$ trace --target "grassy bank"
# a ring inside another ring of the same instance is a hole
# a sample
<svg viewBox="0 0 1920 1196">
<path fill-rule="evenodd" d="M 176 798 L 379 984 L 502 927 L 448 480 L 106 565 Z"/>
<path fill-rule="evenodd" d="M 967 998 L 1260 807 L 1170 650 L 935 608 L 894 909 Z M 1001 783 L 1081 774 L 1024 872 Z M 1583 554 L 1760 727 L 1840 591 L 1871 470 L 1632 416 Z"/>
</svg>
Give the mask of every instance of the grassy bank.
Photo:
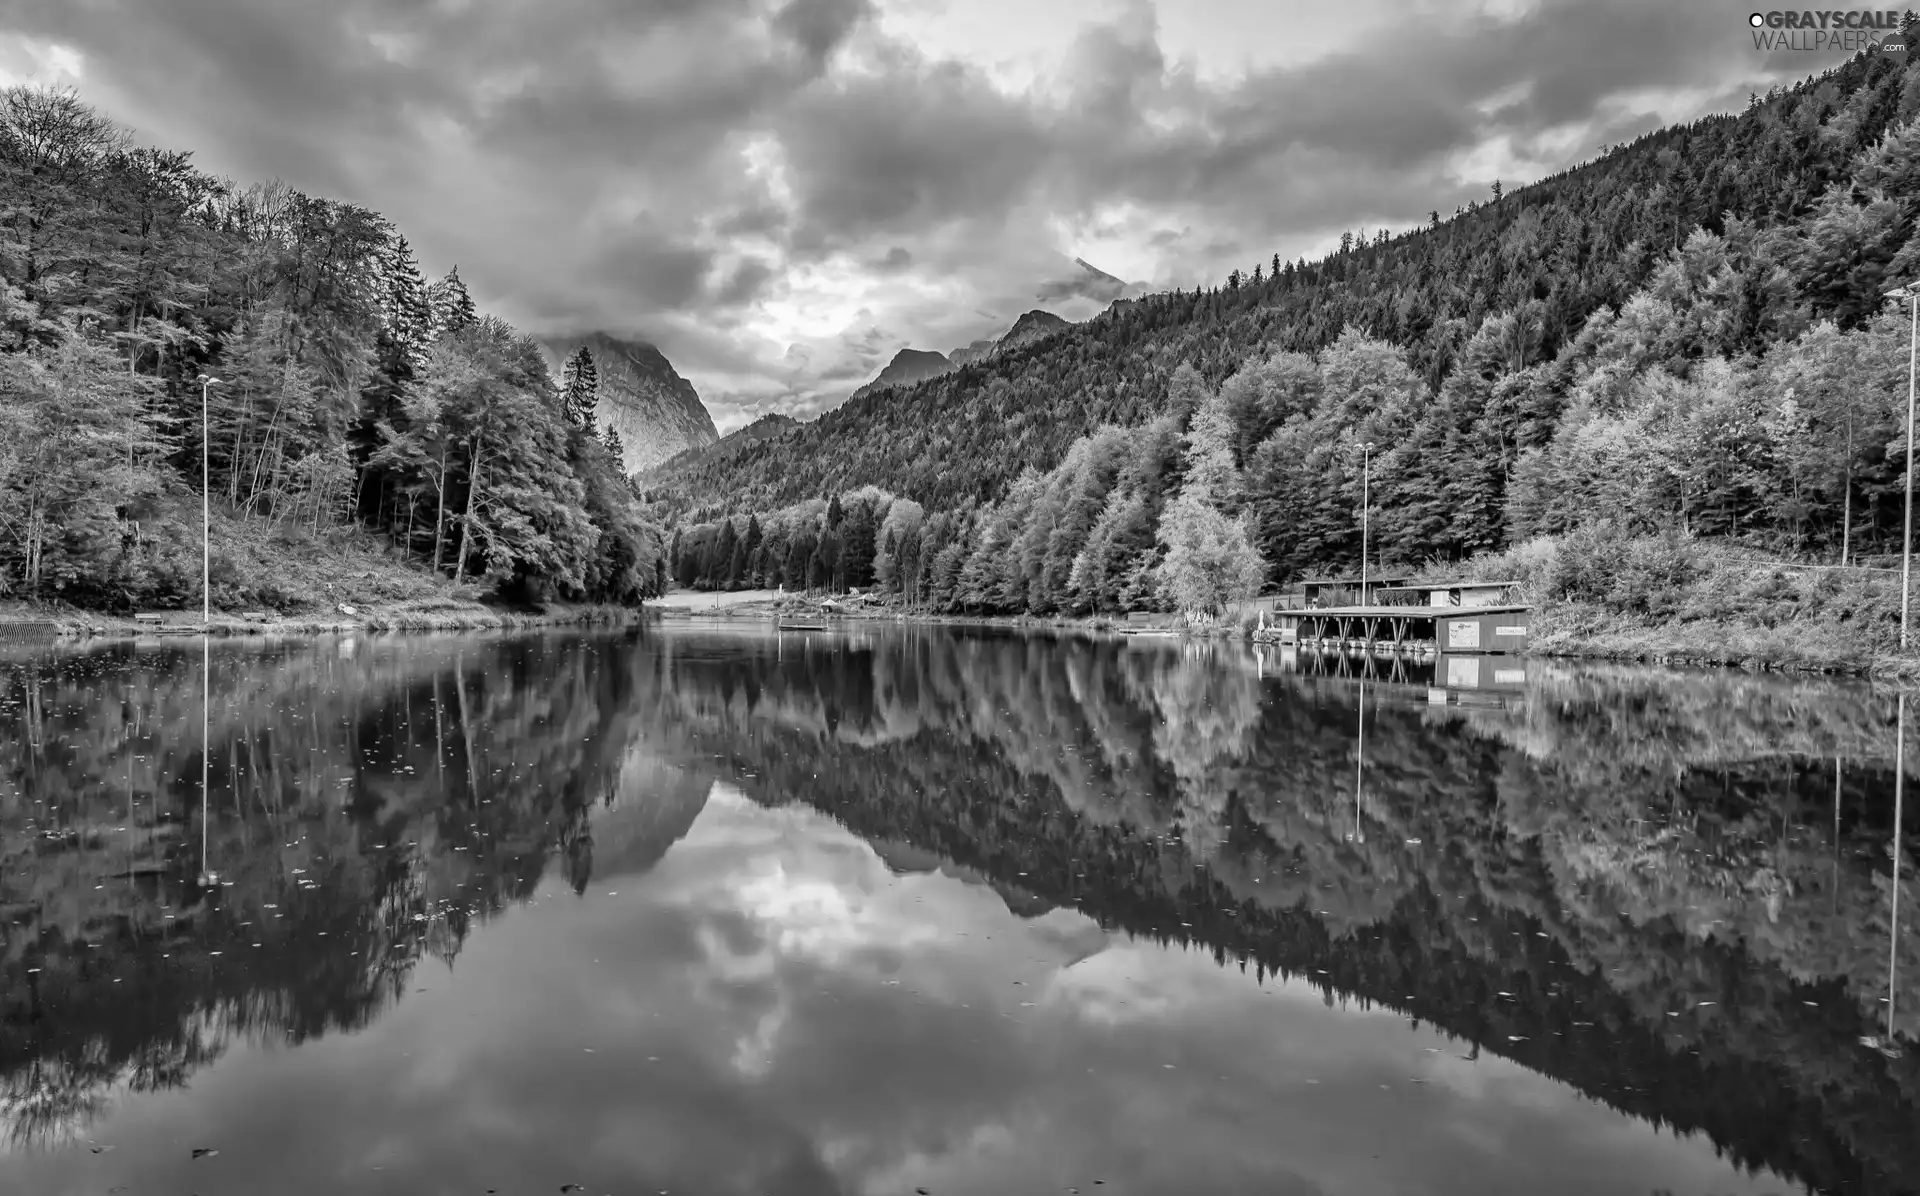
<svg viewBox="0 0 1920 1196">
<path fill-rule="evenodd" d="M 318 634 L 365 630 L 480 630 L 542 625 L 629 622 L 641 618 L 640 610 L 617 606 L 553 603 L 532 607 L 502 603 L 490 594 L 491 585 L 466 582 L 460 585 L 397 553 L 379 539 L 351 530 L 315 536 L 216 520 L 213 530 L 212 612 L 209 624 L 217 634 Z M 49 623 L 61 637 L 118 636 L 155 633 L 156 625 L 132 617 L 150 611 L 164 614 L 160 627 L 201 626 L 200 580 L 197 567 L 173 586 L 170 596 L 151 605 L 110 610 L 84 608 L 58 598 L 0 598 L 0 623 Z"/>
<path fill-rule="evenodd" d="M 1602 527 L 1536 541 L 1462 563 L 1438 563 L 1410 571 L 1416 582 L 1466 577 L 1516 582 L 1521 600 L 1534 606 L 1531 652 L 1546 656 L 1920 679 L 1920 654 L 1899 652 L 1900 582 L 1897 559 L 1846 568 L 1781 558 L 1741 544 L 1681 536 L 1625 537 Z M 669 604 L 753 617 L 812 605 L 791 594 L 776 602 L 764 591 L 755 594 L 670 594 Z M 1104 631 L 1127 626 L 1124 617 L 942 616 L 912 612 L 914 621 Z M 1249 636 L 1259 624 L 1250 611 L 1187 632 L 1207 636 Z M 900 608 L 869 598 L 847 603 L 847 617 L 898 618 Z M 1176 616 L 1155 621 L 1180 624 Z"/>
<path fill-rule="evenodd" d="M 1518 582 L 1521 599 L 1534 605 L 1531 651 L 1537 655 L 1658 663 L 1920 678 L 1920 658 L 1899 652 L 1900 582 L 1897 560 L 1844 568 L 1780 558 L 1737 543 L 1697 540 L 1686 536 L 1624 537 L 1602 527 L 1535 541 L 1470 561 L 1420 569 L 1417 581 L 1461 576 Z"/>
</svg>

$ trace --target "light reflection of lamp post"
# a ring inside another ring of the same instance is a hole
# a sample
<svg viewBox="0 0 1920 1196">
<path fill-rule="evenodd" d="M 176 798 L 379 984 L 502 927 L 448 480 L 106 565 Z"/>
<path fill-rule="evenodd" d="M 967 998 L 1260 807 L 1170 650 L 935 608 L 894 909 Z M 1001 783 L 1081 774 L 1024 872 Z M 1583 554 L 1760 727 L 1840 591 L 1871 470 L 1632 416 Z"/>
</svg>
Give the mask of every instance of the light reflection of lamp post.
<svg viewBox="0 0 1920 1196">
<path fill-rule="evenodd" d="M 202 833 L 202 859 L 198 882 L 201 888 L 208 888 L 217 883 L 218 877 L 208 869 L 208 842 L 210 733 L 210 640 L 203 634 L 203 704 L 202 805 L 201 817 Z"/>
<path fill-rule="evenodd" d="M 1366 688 L 1364 678 L 1359 685 L 1358 736 L 1354 798 L 1354 829 L 1345 836 L 1350 842 L 1365 843 L 1365 838 L 1361 826 L 1362 771 L 1364 763 L 1364 709 Z"/>
<path fill-rule="evenodd" d="M 1898 718 L 1896 742 L 1896 781 L 1892 847 L 1892 871 L 1887 1026 L 1886 1038 L 1889 1049 L 1895 1046 L 1895 979 L 1897 972 L 1898 938 L 1898 912 L 1901 883 L 1901 869 L 1905 759 L 1904 750 L 1905 692 L 1898 696 Z"/>
<path fill-rule="evenodd" d="M 210 430 L 208 399 L 209 386 L 223 381 L 202 373 L 198 378 L 202 386 L 202 398 L 203 434 L 202 438 L 203 478 L 203 626 L 210 622 L 210 479 L 209 456 Z"/>
</svg>

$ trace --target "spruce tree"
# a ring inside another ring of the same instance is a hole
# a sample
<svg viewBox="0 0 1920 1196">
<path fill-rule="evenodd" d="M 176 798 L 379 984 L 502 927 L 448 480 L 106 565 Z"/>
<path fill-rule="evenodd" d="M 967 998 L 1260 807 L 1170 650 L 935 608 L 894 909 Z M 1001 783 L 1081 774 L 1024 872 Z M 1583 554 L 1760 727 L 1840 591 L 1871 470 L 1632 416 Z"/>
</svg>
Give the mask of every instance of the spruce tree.
<svg viewBox="0 0 1920 1196">
<path fill-rule="evenodd" d="M 412 376 L 424 374 L 428 349 L 432 339 L 432 325 L 426 285 L 417 260 L 407 239 L 400 235 L 395 235 L 382 263 L 384 279 L 383 315 L 387 330 L 402 355 Z"/>
<path fill-rule="evenodd" d="M 429 303 L 430 325 L 433 339 L 457 334 L 477 321 L 477 313 L 475 305 L 455 266 L 438 282 L 429 289 Z"/>
<path fill-rule="evenodd" d="M 596 426 L 595 414 L 598 393 L 596 364 L 588 347 L 582 344 L 566 361 L 562 381 L 564 407 L 568 421 L 574 426 L 594 433 Z"/>
</svg>

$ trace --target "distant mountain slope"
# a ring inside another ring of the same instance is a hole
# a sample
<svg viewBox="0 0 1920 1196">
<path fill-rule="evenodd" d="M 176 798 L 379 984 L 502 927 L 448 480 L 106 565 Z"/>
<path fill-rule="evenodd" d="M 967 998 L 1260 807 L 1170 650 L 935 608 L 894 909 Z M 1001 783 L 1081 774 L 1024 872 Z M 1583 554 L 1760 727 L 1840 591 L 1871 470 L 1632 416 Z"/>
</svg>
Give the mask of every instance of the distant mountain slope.
<svg viewBox="0 0 1920 1196">
<path fill-rule="evenodd" d="M 716 443 L 720 437 L 710 415 L 691 383 L 677 373 L 665 356 L 651 344 L 596 332 L 586 336 L 547 338 L 542 341 L 556 366 L 584 343 L 596 359 L 600 398 L 596 414 L 601 425 L 614 427 L 623 442 L 626 472 L 636 473 L 684 451 Z"/>
<path fill-rule="evenodd" d="M 992 352 L 998 342 L 995 338 L 982 338 L 950 351 L 946 355 L 955 368 L 983 358 Z"/>
<path fill-rule="evenodd" d="M 740 440 L 764 439 L 780 435 L 799 426 L 801 421 L 780 413 L 771 413 L 760 417 L 749 424 L 723 436 L 718 443 Z"/>
<path fill-rule="evenodd" d="M 853 392 L 853 398 L 859 398 L 890 386 L 911 384 L 949 371 L 954 367 L 947 357 L 937 352 L 902 348 L 875 379 Z"/>
<path fill-rule="evenodd" d="M 1061 329 L 1071 326 L 1071 322 L 1047 311 L 1035 309 L 1022 314 L 1010 329 L 998 339 L 977 340 L 949 354 L 903 348 L 878 377 L 854 392 L 851 398 L 863 398 L 891 386 L 906 386 L 951 372 L 963 365 L 1036 342 Z"/>
<path fill-rule="evenodd" d="M 1525 320 L 1524 361 L 1550 363 L 1600 308 L 1618 311 L 1694 228 L 1722 234 L 1739 217 L 1742 237 L 1769 238 L 1755 268 L 1779 272 L 1727 280 L 1751 297 L 1746 310 L 1764 312 L 1778 286 L 1803 286 L 1808 316 L 1855 326 L 1881 304 L 1877 278 L 1907 234 L 1899 228 L 1878 233 L 1868 258 L 1864 231 L 1846 241 L 1839 224 L 1815 238 L 1802 234 L 1828 187 L 1920 105 L 1904 66 L 1880 55 L 1858 57 L 1832 72 L 1756 102 L 1747 111 L 1658 130 L 1592 161 L 1411 232 L 1355 240 L 1316 263 L 1268 263 L 1221 287 L 1148 296 L 1024 346 L 1005 348 L 914 386 L 858 398 L 777 442 L 744 443 L 654 475 L 650 492 L 664 515 L 703 518 L 727 511 L 772 510 L 806 497 L 873 484 L 944 510 L 967 498 L 995 499 L 1024 468 L 1051 469 L 1073 441 L 1105 422 L 1133 424 L 1164 408 L 1173 371 L 1188 361 L 1215 387 L 1251 356 L 1278 350 L 1318 351 L 1350 327 L 1395 344 L 1430 386 L 1445 378 L 1483 320 L 1502 312 L 1521 312 Z M 1762 350 L 1783 332 L 1755 316 L 1727 332 L 1733 352 Z"/>
<path fill-rule="evenodd" d="M 1055 302 L 1080 296 L 1100 303 L 1108 303 L 1121 298 L 1134 298 L 1148 291 L 1143 284 L 1127 283 L 1079 258 L 1072 261 L 1075 272 L 1068 277 L 1044 284 L 1034 296 L 1041 302 Z"/>
<path fill-rule="evenodd" d="M 769 413 L 722 436 L 715 442 L 684 449 L 661 462 L 657 462 L 650 468 L 655 470 L 678 466 L 683 463 L 690 463 L 706 454 L 725 451 L 728 447 L 747 442 L 776 438 L 802 426 L 800 421 L 781 413 Z"/>
<path fill-rule="evenodd" d="M 1043 340 L 1054 333 L 1071 326 L 1070 322 L 1047 311 L 1036 309 L 1022 314 L 1011 329 L 996 343 L 995 352 L 1001 353 Z"/>
</svg>

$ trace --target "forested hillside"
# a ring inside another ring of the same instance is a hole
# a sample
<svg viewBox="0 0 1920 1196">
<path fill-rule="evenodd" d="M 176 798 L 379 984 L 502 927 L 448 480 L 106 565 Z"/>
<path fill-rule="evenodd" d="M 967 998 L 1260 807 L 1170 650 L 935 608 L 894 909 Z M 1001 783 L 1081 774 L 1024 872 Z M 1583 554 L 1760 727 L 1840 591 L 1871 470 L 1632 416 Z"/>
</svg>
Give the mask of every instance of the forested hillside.
<svg viewBox="0 0 1920 1196">
<path fill-rule="evenodd" d="M 1578 168 L 1401 234 L 1359 232 L 1321 262 L 1265 262 L 1213 289 L 1153 296 L 1025 348 L 920 384 L 857 400 L 784 438 L 724 444 L 643 478 L 656 509 L 679 523 L 674 571 L 681 585 L 883 586 L 937 609 L 1040 613 L 1211 606 L 1253 587 L 1359 563 L 1364 472 L 1378 557 L 1400 564 L 1461 558 L 1606 519 L 1620 532 L 1724 537 L 1829 561 L 1897 547 L 1903 467 L 1908 313 L 1882 292 L 1920 274 L 1920 70 L 1864 54 L 1825 76 L 1752 101 L 1747 111 L 1662 130 Z"/>
<path fill-rule="evenodd" d="M 350 202 L 309 196 L 277 183 L 241 187 L 198 171 L 186 153 L 142 146 L 71 93 L 15 87 L 0 93 L 0 593 L 114 609 L 198 600 L 203 453 L 222 543 L 243 532 L 302 560 L 321 541 L 379 535 L 403 558 L 458 580 L 479 577 L 506 596 L 631 602 L 659 587 L 662 542 L 591 419 L 592 395 L 563 396 L 534 342 L 476 309 L 455 269 L 429 287 L 405 237 L 377 213 Z M 246 576 L 225 557 L 214 562 L 214 604 L 299 605 L 272 577 Z"/>
</svg>

